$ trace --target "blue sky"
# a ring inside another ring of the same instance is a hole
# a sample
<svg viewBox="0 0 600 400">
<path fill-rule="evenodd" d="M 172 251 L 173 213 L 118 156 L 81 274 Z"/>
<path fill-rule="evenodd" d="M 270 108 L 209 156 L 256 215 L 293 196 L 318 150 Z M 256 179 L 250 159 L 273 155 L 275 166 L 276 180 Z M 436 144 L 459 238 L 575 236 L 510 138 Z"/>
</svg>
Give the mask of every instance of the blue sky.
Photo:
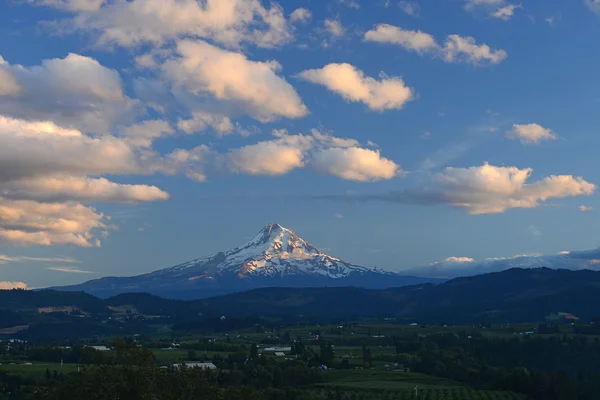
<svg viewBox="0 0 600 400">
<path fill-rule="evenodd" d="M 72 283 L 107 275 L 135 275 L 241 245 L 267 223 L 277 221 L 329 253 L 350 262 L 400 271 L 453 257 L 488 258 L 599 247 L 595 227 L 597 201 L 595 184 L 600 180 L 595 150 L 600 144 L 600 80 L 597 75 L 600 56 L 600 3 L 596 0 L 559 1 L 453 0 L 438 1 L 295 0 L 276 3 L 237 0 L 197 2 L 190 0 L 9 0 L 0 4 L 0 174 L 0 281 L 5 286 L 40 287 Z"/>
</svg>

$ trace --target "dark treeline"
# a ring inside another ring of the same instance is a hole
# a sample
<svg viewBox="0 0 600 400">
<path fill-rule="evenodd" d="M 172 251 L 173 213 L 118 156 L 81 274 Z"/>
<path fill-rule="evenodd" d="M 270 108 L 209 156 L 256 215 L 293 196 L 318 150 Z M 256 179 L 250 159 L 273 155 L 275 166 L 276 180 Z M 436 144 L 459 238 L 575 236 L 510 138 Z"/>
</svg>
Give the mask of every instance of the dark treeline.
<svg viewBox="0 0 600 400">
<path fill-rule="evenodd" d="M 414 371 L 451 379 L 467 383 L 475 387 L 490 389 L 507 390 L 525 394 L 535 399 L 597 399 L 600 392 L 600 341 L 582 336 L 568 337 L 559 335 L 548 337 L 485 338 L 480 335 L 463 337 L 457 335 L 445 334 L 429 336 L 425 338 L 402 339 L 396 342 L 397 361 L 405 362 Z"/>
</svg>

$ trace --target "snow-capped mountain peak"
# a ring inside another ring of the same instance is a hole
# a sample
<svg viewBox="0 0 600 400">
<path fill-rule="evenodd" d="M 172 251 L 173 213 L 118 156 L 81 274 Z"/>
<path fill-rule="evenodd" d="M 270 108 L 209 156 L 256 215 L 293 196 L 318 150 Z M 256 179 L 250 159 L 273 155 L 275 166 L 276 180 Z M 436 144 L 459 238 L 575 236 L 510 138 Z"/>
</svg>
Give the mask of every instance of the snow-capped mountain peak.
<svg viewBox="0 0 600 400">
<path fill-rule="evenodd" d="M 367 268 L 348 263 L 326 254 L 287 228 L 275 223 L 269 223 L 249 241 L 242 246 L 207 257 L 197 259 L 172 267 L 141 275 L 129 277 L 107 277 L 86 282 L 63 289 L 68 290 L 82 290 L 103 297 L 130 292 L 146 292 L 172 298 L 200 298 L 264 287 L 311 287 L 334 286 L 355 286 L 373 288 L 383 288 L 431 282 L 433 280 L 410 276 L 404 276 L 377 268 Z"/>
<path fill-rule="evenodd" d="M 182 273 L 198 273 L 214 275 L 236 275 L 240 278 L 249 277 L 267 277 L 299 275 L 318 275 L 333 278 L 342 278 L 354 273 L 366 273 L 370 272 L 385 273 L 385 271 L 352 265 L 322 252 L 310 243 L 296 235 L 293 231 L 276 223 L 269 223 L 248 242 L 242 246 L 220 253 L 208 258 L 194 260 L 168 269 L 169 272 L 178 271 Z"/>
</svg>

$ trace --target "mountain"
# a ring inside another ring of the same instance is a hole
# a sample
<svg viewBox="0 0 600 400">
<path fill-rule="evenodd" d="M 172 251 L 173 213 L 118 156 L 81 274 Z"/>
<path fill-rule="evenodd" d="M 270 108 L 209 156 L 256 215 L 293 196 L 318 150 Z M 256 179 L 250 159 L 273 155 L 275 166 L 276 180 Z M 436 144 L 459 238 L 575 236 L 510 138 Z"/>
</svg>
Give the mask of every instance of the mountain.
<svg viewBox="0 0 600 400">
<path fill-rule="evenodd" d="M 201 300 L 205 312 L 222 313 L 226 315 L 253 315 L 274 316 L 301 315 L 315 317 L 394 317 L 428 323 L 469 324 L 480 321 L 488 321 L 493 323 L 541 321 L 552 313 L 567 312 L 586 319 L 600 315 L 596 306 L 600 300 L 600 272 L 588 270 L 573 271 L 544 268 L 515 268 L 504 271 L 454 279 L 440 284 L 426 284 L 374 290 L 353 287 L 337 288 L 275 288 L 259 289 Z"/>
<path fill-rule="evenodd" d="M 551 255 L 518 255 L 513 257 L 497 258 L 489 258 L 479 261 L 466 257 L 451 257 L 441 262 L 437 262 L 432 264 L 402 271 L 407 274 L 416 274 L 420 276 L 448 279 L 464 276 L 503 271 L 512 268 L 536 268 L 545 267 L 555 269 L 582 270 L 586 269 L 597 270 L 600 266 L 600 248 L 591 250 L 575 251 L 563 251 L 557 254 Z"/>
<path fill-rule="evenodd" d="M 442 280 L 401 275 L 377 268 L 368 268 L 348 263 L 324 253 L 308 242 L 298 236 L 292 231 L 277 224 L 268 224 L 251 240 L 242 246 L 204 258 L 197 259 L 172 267 L 133 277 L 107 277 L 72 286 L 55 288 L 59 290 L 82 291 L 104 298 L 126 292 L 144 292 L 170 298 L 183 299 L 202 298 L 263 287 L 312 287 L 335 286 L 358 286 L 366 288 L 383 288 L 431 282 L 438 282 Z"/>
<path fill-rule="evenodd" d="M 260 318 L 294 324 L 303 321 L 355 320 L 371 317 L 395 317 L 398 323 L 415 322 L 433 324 L 471 324 L 484 321 L 496 324 L 528 322 L 541 322 L 551 314 L 568 313 L 587 321 L 600 315 L 597 306 L 600 302 L 600 272 L 588 270 L 573 271 L 544 268 L 515 269 L 454 279 L 440 284 L 425 284 L 383 289 L 368 289 L 356 287 L 323 287 L 301 288 L 279 287 L 262 288 L 208 298 L 186 301 L 161 298 L 153 295 L 137 293 L 123 294 L 106 299 L 100 299 L 80 292 L 38 291 L 13 290 L 0 292 L 0 311 L 13 320 L 23 319 L 25 324 L 37 326 L 41 321 L 47 323 L 32 333 L 38 334 L 48 327 L 49 319 L 57 323 L 64 320 L 53 314 L 39 314 L 36 307 L 75 307 L 87 312 L 108 315 L 130 309 L 142 314 L 164 316 L 164 323 L 172 323 L 185 328 L 215 326 L 224 314 L 230 322 Z M 95 325 L 90 325 L 88 330 L 94 333 Z M 130 328 L 138 331 L 141 326 L 135 325 Z"/>
</svg>

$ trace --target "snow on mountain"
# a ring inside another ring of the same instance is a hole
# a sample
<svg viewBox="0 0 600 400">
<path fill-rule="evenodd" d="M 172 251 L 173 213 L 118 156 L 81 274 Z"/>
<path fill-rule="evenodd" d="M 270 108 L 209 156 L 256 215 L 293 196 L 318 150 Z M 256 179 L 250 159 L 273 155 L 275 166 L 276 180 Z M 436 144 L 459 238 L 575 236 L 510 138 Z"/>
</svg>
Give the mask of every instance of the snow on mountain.
<svg viewBox="0 0 600 400">
<path fill-rule="evenodd" d="M 501 271 L 513 268 L 537 268 L 544 267 L 552 269 L 560 269 L 579 270 L 583 269 L 600 270 L 600 248 L 597 249 L 580 251 L 563 251 L 557 254 L 551 255 L 519 255 L 511 257 L 499 258 L 489 258 L 478 261 L 465 257 L 451 257 L 443 261 L 420 267 L 409 269 L 401 272 L 409 274 L 415 274 L 419 276 L 432 277 L 447 279 L 458 277 Z"/>
<path fill-rule="evenodd" d="M 166 297 L 184 299 L 201 298 L 265 287 L 300 287 L 353 286 L 377 289 L 427 283 L 436 283 L 442 280 L 402 275 L 377 268 L 369 268 L 351 264 L 326 254 L 288 229 L 278 224 L 268 224 L 246 244 L 228 251 L 217 253 L 209 257 L 196 259 L 176 266 L 141 275 L 129 277 L 107 277 L 89 281 L 73 286 L 53 288 L 59 290 L 79 290 L 101 297 L 109 297 L 120 293 L 137 292 L 144 292 Z"/>
<path fill-rule="evenodd" d="M 223 253 L 218 253 L 211 257 L 198 259 L 156 272 L 158 274 L 201 272 L 205 274 L 236 275 L 241 278 L 246 277 L 280 277 L 294 275 L 307 275 L 314 274 L 335 279 L 345 277 L 357 273 L 369 273 L 392 274 L 386 271 L 376 268 L 367 268 L 347 263 L 337 258 L 327 255 L 308 242 L 296 235 L 293 231 L 278 224 L 268 224 L 252 239 L 244 245 Z"/>
</svg>

